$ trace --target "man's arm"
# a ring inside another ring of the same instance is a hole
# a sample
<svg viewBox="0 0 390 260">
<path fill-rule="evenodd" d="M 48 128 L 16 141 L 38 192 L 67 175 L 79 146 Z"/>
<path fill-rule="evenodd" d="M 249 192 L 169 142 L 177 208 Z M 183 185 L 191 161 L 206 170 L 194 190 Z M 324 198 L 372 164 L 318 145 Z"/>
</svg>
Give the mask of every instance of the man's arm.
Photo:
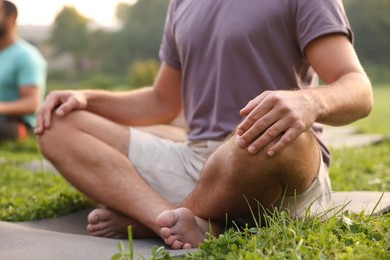
<svg viewBox="0 0 390 260">
<path fill-rule="evenodd" d="M 67 91 L 56 91 L 49 94 L 47 98 L 38 111 L 37 115 L 36 134 L 42 134 L 45 128 L 50 128 L 51 122 L 51 115 L 53 111 L 59 116 L 65 116 L 73 110 L 84 109 L 104 117 L 121 124 L 137 126 L 163 123 L 167 123 L 173 120 L 179 113 L 181 109 L 181 72 L 166 64 L 162 64 L 160 70 L 153 87 L 124 92 L 114 92 L 99 90 Z"/>
<path fill-rule="evenodd" d="M 241 114 L 246 117 L 237 130 L 239 146 L 247 149 L 250 153 L 254 154 L 261 150 L 272 141 L 277 140 L 267 151 L 268 156 L 274 156 L 301 134 L 312 126 L 315 121 L 331 125 L 345 125 L 368 115 L 372 108 L 372 91 L 370 82 L 362 67 L 352 46 L 346 36 L 339 34 L 334 34 L 321 37 L 313 41 L 306 47 L 305 52 L 308 60 L 324 82 L 329 85 L 313 89 L 306 89 L 295 91 L 266 91 L 248 103 L 246 107 L 241 110 Z"/>
<path fill-rule="evenodd" d="M 127 125 L 147 125 L 171 122 L 179 113 L 181 109 L 181 71 L 175 69 L 166 64 L 163 64 L 156 79 L 153 87 L 142 88 L 137 90 L 119 93 L 104 91 L 105 92 L 85 91 L 88 102 L 87 110 L 105 117 L 116 122 Z"/>
<path fill-rule="evenodd" d="M 40 92 L 38 86 L 22 86 L 19 91 L 20 93 L 20 98 L 16 100 L 7 102 L 0 102 L 0 114 L 8 116 L 12 116 L 16 117 L 25 115 L 35 113 L 39 103 L 40 97 Z"/>
<path fill-rule="evenodd" d="M 357 56 L 352 46 L 345 36 L 341 35 L 332 35 L 319 38 L 315 40 L 307 46 L 306 51 L 307 58 L 314 69 L 320 77 L 327 85 L 321 88 L 312 90 L 313 99 L 317 105 L 318 110 L 316 118 L 316 122 L 337 126 L 345 125 L 367 116 L 371 111 L 373 104 L 373 97 L 371 84 L 359 61 Z"/>
</svg>

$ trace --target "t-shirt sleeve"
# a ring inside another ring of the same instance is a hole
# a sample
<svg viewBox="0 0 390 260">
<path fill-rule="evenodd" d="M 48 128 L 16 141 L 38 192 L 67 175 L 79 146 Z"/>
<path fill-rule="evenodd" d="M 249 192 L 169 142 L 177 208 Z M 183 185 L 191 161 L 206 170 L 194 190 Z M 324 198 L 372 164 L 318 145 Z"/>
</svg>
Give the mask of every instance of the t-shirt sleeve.
<svg viewBox="0 0 390 260">
<path fill-rule="evenodd" d="M 18 80 L 18 86 L 22 87 L 27 86 L 35 86 L 39 87 L 43 85 L 45 80 L 46 74 L 46 64 L 44 60 L 34 53 L 25 53 L 23 56 L 19 57 Z"/>
<path fill-rule="evenodd" d="M 165 24 L 164 32 L 160 49 L 159 53 L 160 59 L 169 65 L 177 69 L 181 69 L 181 64 L 177 47 L 175 39 L 174 30 L 174 16 L 176 1 L 171 1 L 168 11 Z"/>
<path fill-rule="evenodd" d="M 352 43 L 353 41 L 353 34 L 341 0 L 299 0 L 298 3 L 296 17 L 297 35 L 299 47 L 303 54 L 306 46 L 315 39 L 326 34 L 337 33 L 345 34 Z"/>
</svg>

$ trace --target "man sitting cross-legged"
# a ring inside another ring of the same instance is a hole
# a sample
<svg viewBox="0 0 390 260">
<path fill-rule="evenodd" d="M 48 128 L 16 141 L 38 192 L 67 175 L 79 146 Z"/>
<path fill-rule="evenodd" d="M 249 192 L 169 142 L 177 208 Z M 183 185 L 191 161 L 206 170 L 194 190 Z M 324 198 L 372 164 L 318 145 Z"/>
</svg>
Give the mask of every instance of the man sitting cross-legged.
<svg viewBox="0 0 390 260">
<path fill-rule="evenodd" d="M 250 207 L 270 209 L 274 206 L 289 210 L 293 216 L 301 217 L 308 208 L 313 214 L 326 210 L 331 198 L 328 171 L 330 155 L 320 138 L 321 124 L 344 125 L 368 115 L 372 106 L 372 94 L 370 82 L 361 66 L 351 43 L 352 36 L 339 1 L 288 1 L 288 6 L 279 1 L 254 1 L 245 3 L 233 0 L 189 1 L 172 1 L 169 11 L 160 55 L 163 62 L 153 87 L 127 92 L 114 92 L 94 90 L 51 92 L 39 110 L 36 129 L 42 153 L 54 164 L 64 177 L 78 189 L 106 207 L 93 210 L 88 217 L 88 231 L 93 235 L 109 237 L 124 236 L 127 225 L 133 225 L 136 237 L 159 236 L 174 249 L 195 247 L 202 241 L 211 224 L 214 235 L 223 232 L 225 218 L 247 217 L 250 213 Z M 140 130 L 136 127 L 170 123 L 183 110 L 188 127 L 188 141 L 177 142 Z M 315 71 L 327 85 L 318 88 Z M 276 16 L 272 23 L 265 23 L 272 15 Z"/>
</svg>

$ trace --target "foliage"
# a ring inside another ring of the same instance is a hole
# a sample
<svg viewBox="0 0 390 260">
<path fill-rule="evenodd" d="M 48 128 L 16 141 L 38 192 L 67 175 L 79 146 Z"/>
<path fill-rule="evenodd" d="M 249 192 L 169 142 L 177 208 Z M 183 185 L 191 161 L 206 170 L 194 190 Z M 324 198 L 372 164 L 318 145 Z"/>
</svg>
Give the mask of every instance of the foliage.
<svg viewBox="0 0 390 260">
<path fill-rule="evenodd" d="M 157 74 L 159 69 L 159 65 L 157 61 L 155 60 L 149 59 L 151 60 L 143 61 L 138 61 L 133 63 L 130 72 L 129 76 L 129 80 L 130 86 L 135 87 L 140 87 L 152 85 Z"/>
<path fill-rule="evenodd" d="M 243 229 L 229 229 L 217 237 L 211 235 L 199 246 L 200 250 L 186 254 L 184 259 L 225 259 L 234 260 L 245 259 L 249 260 L 262 259 L 390 259 L 390 215 L 373 216 L 365 215 L 364 212 L 357 214 L 346 211 L 340 214 L 334 215 L 325 220 L 317 216 L 313 217 L 307 216 L 302 219 L 291 218 L 287 212 L 282 211 L 265 216 L 264 225 L 250 228 L 247 226 Z M 132 245 L 127 252 L 121 241 L 118 246 L 120 253 L 114 255 L 112 259 L 133 260 L 132 253 Z M 173 259 L 163 247 L 153 247 L 153 259 Z M 133 236 L 129 235 L 130 242 Z"/>
<path fill-rule="evenodd" d="M 120 32 L 122 42 L 121 43 L 122 45 L 127 47 L 122 54 L 132 57 L 131 61 L 143 59 L 156 58 L 161 41 L 165 18 L 169 2 L 169 0 L 161 0 L 157 1 L 153 0 L 142 0 L 144 1 L 139 1 L 134 5 L 128 5 L 127 7 L 124 5 L 118 6 L 124 10 L 118 10 L 118 13 L 122 12 L 126 12 L 127 15 L 122 15 L 118 17 L 122 19 L 123 28 Z"/>
<path fill-rule="evenodd" d="M 40 172 L 34 173 L 24 169 L 18 168 L 11 164 L 0 163 L 0 169 L 1 173 L 0 178 L 0 220 L 5 221 L 24 221 L 37 219 L 50 218 L 61 216 L 83 209 L 92 204 L 89 201 L 68 184 L 62 177 L 50 173 Z"/>
<path fill-rule="evenodd" d="M 103 29 L 88 30 L 88 20 L 72 7 L 66 7 L 57 15 L 52 32 L 51 42 L 59 53 L 68 52 L 72 53 L 78 60 L 77 64 L 81 67 L 81 59 L 86 56 L 94 69 L 112 73 L 127 73 L 129 65 L 138 60 L 158 59 L 158 50 L 161 42 L 165 18 L 169 0 L 141 0 L 132 5 L 121 3 L 117 6 L 116 14 L 122 25 L 118 31 Z M 368 68 L 381 66 L 390 67 L 390 54 L 387 50 L 390 43 L 390 15 L 390 0 L 344 0 L 345 8 L 355 36 L 355 46 L 364 66 Z M 373 81 L 384 82 L 388 77 L 385 70 L 375 69 L 372 74 Z"/>
<path fill-rule="evenodd" d="M 75 60 L 78 70 L 83 70 L 83 62 L 87 61 L 91 70 L 100 70 L 112 73 L 125 73 L 129 70 L 129 65 L 138 60 L 158 59 L 158 50 L 161 42 L 166 13 L 169 4 L 169 0 L 142 0 L 132 5 L 121 3 L 117 6 L 117 16 L 123 26 L 117 31 L 98 28 L 94 30 L 88 28 L 88 20 L 75 9 L 67 6 L 57 15 L 52 32 L 51 41 L 58 53 L 71 53 Z"/>
<path fill-rule="evenodd" d="M 94 75 L 83 81 L 81 85 L 81 88 L 88 89 L 108 89 L 113 87 L 117 85 L 119 81 L 114 77 L 101 74 L 97 74 L 99 75 Z"/>
<path fill-rule="evenodd" d="M 242 231 L 231 229 L 217 237 L 210 236 L 200 247 L 200 251 L 187 255 L 185 259 L 291 259 L 390 259 L 390 216 L 375 217 L 362 214 L 344 213 L 338 216 L 334 216 L 324 221 L 317 217 L 300 220 L 292 219 L 284 211 L 274 216 L 267 216 L 267 223 L 265 227 L 246 228 Z"/>
<path fill-rule="evenodd" d="M 85 208 L 91 206 L 91 202 L 67 183 L 62 177 L 53 173 L 43 171 L 33 172 L 22 166 L 28 161 L 41 159 L 38 152 L 35 140 L 32 137 L 22 142 L 0 142 L 0 220 L 5 221 L 24 221 L 45 218 L 52 218 L 68 214 Z"/>
<path fill-rule="evenodd" d="M 88 89 L 98 89 L 121 90 L 127 90 L 131 89 L 127 80 L 122 74 L 118 76 L 113 74 L 99 73 L 90 73 L 79 76 L 79 80 L 75 81 L 56 78 L 49 78 L 47 86 L 47 93 L 53 90 L 71 89 L 75 90 Z"/>
<path fill-rule="evenodd" d="M 375 64 L 369 61 L 364 60 L 363 59 L 362 64 L 367 74 L 370 78 L 372 82 L 374 85 L 381 84 L 390 83 L 390 72 L 389 74 L 390 68 L 390 64 L 386 64 L 382 65 Z"/>
<path fill-rule="evenodd" d="M 376 133 L 385 135 L 390 136 L 390 120 L 388 120 L 390 117 L 390 110 L 388 105 L 390 96 L 390 84 L 384 85 L 374 85 L 374 107 L 372 113 L 366 118 L 358 121 L 353 124 L 355 126 L 362 132 L 367 133 Z"/>
<path fill-rule="evenodd" d="M 120 40 L 119 37 L 119 33 L 102 29 L 97 29 L 89 32 L 89 46 L 88 56 L 90 60 L 94 63 L 97 70 L 98 71 L 114 73 L 123 73 L 127 66 L 127 61 L 128 57 L 121 56 L 118 46 Z"/>
<path fill-rule="evenodd" d="M 82 69 L 82 60 L 86 55 L 88 48 L 88 19 L 83 16 L 73 7 L 65 6 L 59 13 L 55 19 L 53 29 L 52 29 L 50 42 L 52 43 L 55 48 L 57 54 L 69 53 L 73 55 L 75 63 L 76 63 L 77 69 Z"/>
<path fill-rule="evenodd" d="M 96 34 L 99 40 L 94 40 L 95 50 L 95 55 L 100 57 L 101 69 L 105 71 L 126 73 L 131 64 L 139 60 L 158 59 L 158 52 L 162 36 L 166 12 L 170 0 L 142 0 L 133 5 L 122 3 L 117 6 L 117 18 L 121 21 L 122 27 L 118 32 L 109 32 Z"/>
<path fill-rule="evenodd" d="M 388 50 L 388 46 L 390 46 L 390 15 L 389 17 L 390 9 L 390 1 L 386 0 L 353 0 L 349 1 L 346 1 L 345 8 L 355 35 L 355 46 L 359 55 L 363 61 L 373 63 L 379 65 L 383 65 L 390 66 L 390 53 Z"/>
<path fill-rule="evenodd" d="M 358 148 L 332 149 L 333 157 L 332 165 L 330 169 L 330 175 L 332 182 L 332 186 L 333 190 L 342 191 L 362 190 L 375 191 L 389 191 L 390 187 L 390 141 L 386 141 L 374 146 L 360 147 Z"/>
<path fill-rule="evenodd" d="M 129 251 L 126 251 L 126 250 L 122 241 L 119 241 L 118 246 L 118 248 L 120 252 L 112 256 L 111 260 L 128 260 L 126 259 L 133 260 L 134 258 L 133 244 L 132 227 L 128 225 Z"/>
<path fill-rule="evenodd" d="M 29 135 L 27 139 L 16 141 L 0 141 L 0 156 L 4 161 L 3 163 L 11 161 L 20 162 L 30 161 L 33 160 L 37 160 L 41 158 L 39 154 L 38 146 L 35 138 Z"/>
<path fill-rule="evenodd" d="M 119 241 L 118 244 L 119 253 L 114 254 L 111 258 L 111 260 L 134 260 L 134 251 L 133 244 L 132 227 L 128 225 L 128 235 L 129 249 L 127 250 L 124 245 L 122 241 Z M 172 259 L 168 252 L 167 252 L 163 246 L 161 247 L 153 246 L 152 251 L 152 258 L 149 260 L 168 260 Z M 145 259 L 142 257 L 141 255 L 142 259 Z"/>
</svg>

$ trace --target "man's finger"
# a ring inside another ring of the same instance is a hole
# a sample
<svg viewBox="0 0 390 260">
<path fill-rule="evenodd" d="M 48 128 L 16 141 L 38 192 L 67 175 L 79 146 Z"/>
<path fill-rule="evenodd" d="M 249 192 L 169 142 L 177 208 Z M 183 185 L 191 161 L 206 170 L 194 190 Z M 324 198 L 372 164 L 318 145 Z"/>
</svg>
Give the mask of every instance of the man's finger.
<svg viewBox="0 0 390 260">
<path fill-rule="evenodd" d="M 66 115 L 73 110 L 78 107 L 78 100 L 74 98 L 71 98 L 69 99 L 58 107 L 56 110 L 56 114 L 61 117 L 65 116 Z"/>
<path fill-rule="evenodd" d="M 252 113 L 247 117 L 238 128 L 238 133 L 241 137 L 239 144 L 241 148 L 246 147 L 250 143 L 251 143 L 269 128 L 273 124 L 281 118 L 273 111 L 265 110 L 262 109 L 267 109 L 266 105 L 263 108 L 258 107 L 253 112 L 253 116 Z"/>
<path fill-rule="evenodd" d="M 262 134 L 257 136 L 255 140 L 249 145 L 248 150 L 249 153 L 254 154 L 262 150 L 271 143 L 278 139 L 285 130 L 288 127 L 286 123 L 282 123 L 284 122 L 279 120 L 277 121 L 272 123 L 272 125 L 265 130 Z"/>
<path fill-rule="evenodd" d="M 270 148 L 268 149 L 267 154 L 270 157 L 276 156 L 278 154 L 286 147 L 291 143 L 298 137 L 301 132 L 300 132 L 293 128 L 291 128 L 283 134 L 278 142 Z"/>
</svg>

